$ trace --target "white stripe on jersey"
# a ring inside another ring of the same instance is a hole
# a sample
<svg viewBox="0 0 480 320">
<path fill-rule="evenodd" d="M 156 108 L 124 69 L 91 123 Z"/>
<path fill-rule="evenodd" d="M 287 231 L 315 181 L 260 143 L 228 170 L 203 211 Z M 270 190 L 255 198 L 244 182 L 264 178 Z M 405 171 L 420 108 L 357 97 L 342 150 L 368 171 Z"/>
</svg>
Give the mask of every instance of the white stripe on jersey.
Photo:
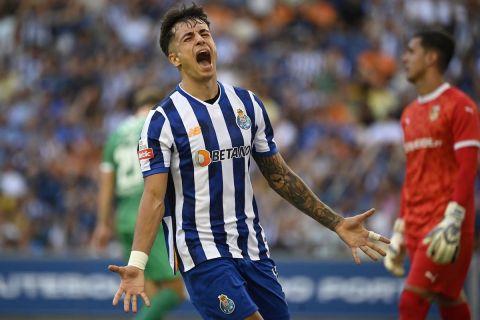
<svg viewBox="0 0 480 320">
<path fill-rule="evenodd" d="M 196 204 L 195 207 L 195 218 L 196 226 L 199 238 L 207 259 L 220 257 L 220 253 L 216 247 L 213 234 L 211 229 L 209 213 L 210 211 L 210 194 L 209 183 L 208 166 L 202 167 L 194 165 L 194 177 Z M 170 96 L 175 106 L 183 106 L 176 108 L 187 131 L 190 128 L 198 127 L 199 124 L 196 118 L 191 116 L 193 113 L 192 107 L 186 98 L 176 91 Z M 206 149 L 202 134 L 189 137 L 190 149 L 193 150 Z M 195 164 L 195 153 L 192 151 L 192 160 Z M 202 206 L 197 205 L 202 203 Z M 183 214 L 180 211 L 180 216 Z"/>
<path fill-rule="evenodd" d="M 169 258 L 169 262 L 172 267 L 172 271 L 176 272 L 175 267 L 175 255 L 173 243 L 174 243 L 173 236 L 174 236 L 172 222 L 172 216 L 168 216 L 163 218 L 163 220 L 167 227 L 168 231 L 168 237 L 167 242 Z"/>
<path fill-rule="evenodd" d="M 143 160 L 139 160 L 140 166 L 142 172 L 150 170 L 150 161 L 147 159 Z M 145 125 L 144 126 L 141 133 L 141 140 L 147 140 L 147 135 L 148 127 L 150 126 Z M 151 119 L 155 112 L 155 110 L 151 110 L 147 116 L 145 123 L 150 123 L 151 121 Z"/>
<path fill-rule="evenodd" d="M 257 102 L 256 102 L 252 92 L 249 91 L 250 98 L 252 99 L 255 111 L 255 115 L 256 123 L 258 127 L 258 132 L 260 132 L 255 138 L 254 142 L 256 151 L 259 152 L 268 152 L 270 149 L 266 136 L 265 132 L 266 124 L 263 116 L 263 112 L 261 108 Z M 260 120 L 261 118 L 261 121 L 257 121 Z"/>
<path fill-rule="evenodd" d="M 237 228 L 237 220 L 235 208 L 235 187 L 233 183 L 234 179 L 233 165 L 233 161 L 221 161 L 222 169 L 223 193 L 223 202 L 224 226 L 227 237 L 227 242 L 229 247 L 229 251 L 234 258 L 243 258 L 242 254 L 237 242 L 239 236 Z M 225 123 L 222 111 L 219 105 L 207 107 L 207 110 L 212 120 L 217 137 L 221 140 L 218 144 L 225 148 L 232 148 L 232 141 L 230 140 L 229 133 L 226 123 Z"/>
</svg>

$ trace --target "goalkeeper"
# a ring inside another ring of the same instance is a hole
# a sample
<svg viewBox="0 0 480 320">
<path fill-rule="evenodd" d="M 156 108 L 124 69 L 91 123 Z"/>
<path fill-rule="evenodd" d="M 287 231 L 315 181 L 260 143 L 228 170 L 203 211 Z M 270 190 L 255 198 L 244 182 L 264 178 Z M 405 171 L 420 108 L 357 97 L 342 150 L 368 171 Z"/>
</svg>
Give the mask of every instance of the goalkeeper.
<svg viewBox="0 0 480 320">
<path fill-rule="evenodd" d="M 404 276 L 403 259 L 407 251 L 411 261 L 411 266 L 399 304 L 400 319 L 426 319 L 431 303 L 437 303 L 443 319 L 471 319 L 468 303 L 462 289 L 468 272 L 473 250 L 474 224 L 474 183 L 477 170 L 478 149 L 480 145 L 480 129 L 478 109 L 474 102 L 461 91 L 445 82 L 443 75 L 454 52 L 454 40 L 448 35 L 439 31 L 423 31 L 414 35 L 409 41 L 407 50 L 403 56 L 407 79 L 415 86 L 418 96 L 403 112 L 401 122 L 404 135 L 404 148 L 406 155 L 406 171 L 403 189 L 400 217 L 396 220 L 390 247 L 384 262 L 387 269 L 397 276 Z"/>
</svg>

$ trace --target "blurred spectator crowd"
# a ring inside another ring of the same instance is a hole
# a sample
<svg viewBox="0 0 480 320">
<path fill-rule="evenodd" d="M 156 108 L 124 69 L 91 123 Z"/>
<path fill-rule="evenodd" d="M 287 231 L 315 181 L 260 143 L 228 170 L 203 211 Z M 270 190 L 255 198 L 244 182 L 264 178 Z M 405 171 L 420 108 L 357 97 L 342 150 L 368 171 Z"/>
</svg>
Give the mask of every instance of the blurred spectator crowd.
<svg viewBox="0 0 480 320">
<path fill-rule="evenodd" d="M 313 189 L 324 202 L 345 215 L 356 214 L 374 206 L 378 212 L 369 222 L 371 227 L 387 235 L 397 213 L 404 168 L 401 131 L 398 121 L 402 108 L 416 96 L 402 74 L 401 55 L 409 36 L 417 29 L 426 26 L 442 27 L 452 33 L 457 42 L 457 52 L 448 72 L 449 79 L 480 103 L 480 6 L 478 1 L 418 0 L 326 0 L 312 1 L 290 0 L 196 1 L 205 7 L 212 23 L 211 28 L 217 44 L 219 80 L 248 88 L 257 93 L 265 102 L 275 129 L 277 143 L 288 163 Z M 177 72 L 159 50 L 158 39 L 162 14 L 179 0 L 1 0 L 0 9 L 0 254 L 25 253 L 36 255 L 81 253 L 89 255 L 89 241 L 95 224 L 98 168 L 105 136 L 131 113 L 132 95 L 141 87 L 154 85 L 168 93 L 179 82 Z M 331 258 L 349 254 L 335 235 L 288 205 L 268 187 L 254 166 L 253 181 L 264 227 L 272 249 L 292 254 Z"/>
</svg>

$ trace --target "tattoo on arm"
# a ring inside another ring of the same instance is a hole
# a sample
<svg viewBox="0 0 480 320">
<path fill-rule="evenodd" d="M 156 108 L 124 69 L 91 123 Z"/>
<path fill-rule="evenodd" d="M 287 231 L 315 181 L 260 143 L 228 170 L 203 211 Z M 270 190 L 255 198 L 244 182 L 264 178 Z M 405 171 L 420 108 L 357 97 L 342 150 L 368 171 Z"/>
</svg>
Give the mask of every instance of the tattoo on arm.
<svg viewBox="0 0 480 320">
<path fill-rule="evenodd" d="M 260 170 L 272 189 L 298 209 L 333 231 L 338 224 L 344 219 L 337 214 L 319 199 L 305 183 L 290 169 L 279 153 L 266 157 L 255 157 L 255 160 Z"/>
</svg>

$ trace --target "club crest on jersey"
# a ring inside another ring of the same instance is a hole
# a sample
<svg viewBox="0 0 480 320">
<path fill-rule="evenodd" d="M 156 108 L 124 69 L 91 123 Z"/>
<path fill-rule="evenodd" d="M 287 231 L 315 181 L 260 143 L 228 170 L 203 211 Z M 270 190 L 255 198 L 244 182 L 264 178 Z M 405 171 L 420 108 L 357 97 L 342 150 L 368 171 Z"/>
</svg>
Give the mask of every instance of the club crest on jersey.
<svg viewBox="0 0 480 320">
<path fill-rule="evenodd" d="M 219 301 L 219 306 L 223 313 L 224 312 L 226 314 L 232 314 L 235 309 L 235 304 L 232 299 L 228 298 L 229 297 L 224 294 L 220 294 L 218 297 Z"/>
<path fill-rule="evenodd" d="M 236 122 L 239 128 L 246 130 L 250 129 L 251 125 L 251 120 L 245 112 L 241 109 L 237 109 L 237 113 Z"/>
<path fill-rule="evenodd" d="M 440 106 L 438 105 L 434 105 L 436 106 L 433 106 L 430 112 L 429 117 L 429 118 L 431 122 L 435 121 L 438 117 L 440 113 Z"/>
</svg>

